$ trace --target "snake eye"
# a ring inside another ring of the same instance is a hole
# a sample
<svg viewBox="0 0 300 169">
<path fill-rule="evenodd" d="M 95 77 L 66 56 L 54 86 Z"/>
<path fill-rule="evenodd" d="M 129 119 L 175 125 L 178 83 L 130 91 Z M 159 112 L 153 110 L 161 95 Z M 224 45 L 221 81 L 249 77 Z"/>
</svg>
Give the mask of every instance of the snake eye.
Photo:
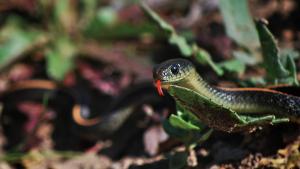
<svg viewBox="0 0 300 169">
<path fill-rule="evenodd" d="M 170 69 L 173 75 L 177 75 L 179 72 L 179 66 L 181 65 L 177 64 L 173 64 Z"/>
</svg>

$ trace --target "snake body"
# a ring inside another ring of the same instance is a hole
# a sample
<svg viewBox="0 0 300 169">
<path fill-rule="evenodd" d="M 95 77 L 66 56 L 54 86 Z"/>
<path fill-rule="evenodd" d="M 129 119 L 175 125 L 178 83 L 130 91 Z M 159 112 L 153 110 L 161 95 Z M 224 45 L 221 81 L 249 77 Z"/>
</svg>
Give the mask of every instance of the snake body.
<svg viewBox="0 0 300 169">
<path fill-rule="evenodd" d="M 184 87 L 192 90 L 208 98 L 212 101 L 224 107 L 232 110 L 241 114 L 272 114 L 280 116 L 289 117 L 291 120 L 296 121 L 300 119 L 300 97 L 295 96 L 269 89 L 261 88 L 221 88 L 212 86 L 205 82 L 203 78 L 199 75 L 194 66 L 190 61 L 183 59 L 173 59 L 162 63 L 154 68 L 153 73 L 154 79 L 161 84 L 161 87 L 168 90 L 168 86 L 172 85 Z"/>
<path fill-rule="evenodd" d="M 81 87 L 67 88 L 57 85 L 54 81 L 46 80 L 28 80 L 11 84 L 8 88 L 6 92 L 0 95 L 0 100 L 4 106 L 4 113 L 1 114 L 2 125 L 14 125 L 12 124 L 6 124 L 6 121 L 12 121 L 14 120 L 3 120 L 6 119 L 10 119 L 10 114 L 8 113 L 11 109 L 15 109 L 16 105 L 21 102 L 28 101 L 34 101 L 41 102 L 46 95 L 49 95 L 49 107 L 52 108 L 64 109 L 58 116 L 64 121 L 60 122 L 66 125 L 70 121 L 71 127 L 78 136 L 92 140 L 97 140 L 100 138 L 106 138 L 112 135 L 121 128 L 128 119 L 130 117 L 144 104 L 158 104 L 162 99 L 155 94 L 155 89 L 151 83 L 147 82 L 141 82 L 138 84 L 129 87 L 129 89 L 125 88 L 121 95 L 113 100 L 111 104 L 107 105 L 108 108 L 95 106 L 90 100 L 92 99 Z M 92 114 L 100 114 L 95 117 L 88 117 Z M 66 116 L 68 117 L 61 117 Z"/>
</svg>

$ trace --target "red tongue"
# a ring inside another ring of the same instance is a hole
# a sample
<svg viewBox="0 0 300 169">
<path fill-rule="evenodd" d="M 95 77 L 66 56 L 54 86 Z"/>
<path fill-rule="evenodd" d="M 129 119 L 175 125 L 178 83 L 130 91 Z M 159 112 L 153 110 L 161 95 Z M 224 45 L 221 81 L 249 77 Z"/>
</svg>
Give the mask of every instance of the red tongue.
<svg viewBox="0 0 300 169">
<path fill-rule="evenodd" d="M 160 96 L 163 96 L 164 95 L 163 92 L 161 85 L 161 81 L 160 80 L 156 80 L 155 84 L 158 92 Z"/>
</svg>

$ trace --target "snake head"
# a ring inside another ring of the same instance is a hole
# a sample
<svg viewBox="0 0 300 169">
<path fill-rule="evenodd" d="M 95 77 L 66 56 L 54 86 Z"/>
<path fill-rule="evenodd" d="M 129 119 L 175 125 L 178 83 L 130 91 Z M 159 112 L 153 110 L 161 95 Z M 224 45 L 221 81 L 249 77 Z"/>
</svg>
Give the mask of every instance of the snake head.
<svg viewBox="0 0 300 169">
<path fill-rule="evenodd" d="M 162 88 L 164 89 L 168 89 L 168 87 L 170 84 L 174 84 L 180 81 L 186 77 L 191 71 L 194 67 L 192 63 L 189 61 L 185 59 L 170 59 L 172 60 L 168 60 L 158 65 L 153 68 L 153 76 L 156 86 L 157 89 L 160 95 L 163 95 Z"/>
</svg>

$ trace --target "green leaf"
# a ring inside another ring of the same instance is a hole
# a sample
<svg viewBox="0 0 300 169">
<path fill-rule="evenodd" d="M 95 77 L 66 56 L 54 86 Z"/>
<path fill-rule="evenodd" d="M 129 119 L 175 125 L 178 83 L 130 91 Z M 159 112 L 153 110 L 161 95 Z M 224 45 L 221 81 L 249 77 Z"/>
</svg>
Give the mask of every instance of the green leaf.
<svg viewBox="0 0 300 169">
<path fill-rule="evenodd" d="M 262 50 L 263 56 L 263 61 L 267 74 L 267 79 L 273 83 L 281 80 L 288 77 L 289 75 L 289 71 L 285 69 L 280 60 L 279 54 L 279 50 L 276 43 L 275 39 L 271 32 L 268 29 L 265 22 L 263 21 L 260 21 L 256 22 L 256 27 L 258 32 Z"/>
<path fill-rule="evenodd" d="M 175 29 L 169 24 L 162 19 L 161 20 L 160 16 L 155 13 L 149 6 L 144 3 L 141 4 L 143 11 L 144 9 L 145 13 L 157 23 L 158 23 L 160 28 L 166 32 L 170 34 L 172 34 L 176 33 Z"/>
<path fill-rule="evenodd" d="M 285 79 L 287 79 L 287 84 L 292 84 L 298 86 L 299 84 L 299 82 L 297 78 L 297 74 L 295 62 L 290 54 L 289 56 L 288 54 L 287 59 L 286 66 L 285 66 L 286 68 L 290 73 L 289 77 Z"/>
<path fill-rule="evenodd" d="M 175 30 L 171 25 L 166 22 L 150 8 L 145 4 L 143 2 L 142 6 L 145 12 L 158 24 L 160 28 L 168 34 L 169 38 L 169 43 L 174 45 L 177 46 L 182 54 L 183 55 L 187 57 L 191 56 L 193 51 L 192 50 L 192 49 L 184 37 L 178 35 Z"/>
<path fill-rule="evenodd" d="M 206 126 L 200 121 L 199 121 L 198 117 L 193 114 L 193 113 L 188 110 L 184 108 L 185 107 L 179 104 L 181 103 L 177 102 L 176 101 L 177 116 L 179 117 L 187 123 L 190 123 L 200 129 L 204 128 Z"/>
<path fill-rule="evenodd" d="M 58 30 L 64 32 L 70 32 L 74 31 L 77 27 L 75 27 L 76 23 L 76 19 L 75 8 L 75 3 L 71 3 L 73 2 L 70 0 L 61 0 L 57 1 L 54 1 L 54 24 L 53 24 L 57 29 Z"/>
<path fill-rule="evenodd" d="M 109 7 L 104 7 L 99 9 L 98 9 L 93 16 L 90 16 L 90 22 L 86 23 L 86 28 L 85 26 L 83 30 L 85 34 L 85 35 L 91 38 L 96 39 L 94 38 L 101 38 L 102 41 L 102 36 L 111 36 L 118 37 L 120 33 L 118 33 L 124 31 L 124 29 L 131 29 L 126 27 L 127 26 L 126 24 L 128 23 L 123 23 L 117 24 L 117 14 L 115 10 Z M 135 31 L 138 29 L 137 28 L 131 25 L 130 25 L 133 30 L 131 32 Z M 134 34 L 138 34 L 141 32 L 139 31 Z M 98 35 L 102 35 L 101 37 Z M 84 21 L 85 20 L 81 21 L 84 22 Z"/>
<path fill-rule="evenodd" d="M 96 0 L 80 0 L 80 4 L 82 8 L 81 15 L 79 23 L 82 30 L 85 30 L 86 28 L 90 23 L 96 15 L 97 9 L 97 5 L 98 1 Z"/>
<path fill-rule="evenodd" d="M 287 48 L 283 48 L 285 49 L 281 49 L 280 51 L 280 55 L 281 61 L 284 63 L 282 64 L 286 64 L 283 62 L 285 61 L 287 57 L 284 56 L 289 56 L 293 59 L 299 59 L 300 55 L 299 52 L 293 49 Z"/>
<path fill-rule="evenodd" d="M 221 63 L 217 64 L 221 67 L 226 70 L 230 72 L 239 73 L 239 74 L 244 73 L 246 67 L 244 63 L 237 59 L 233 59 L 231 60 L 225 61 Z"/>
<path fill-rule="evenodd" d="M 205 63 L 209 64 L 212 68 L 219 76 L 223 75 L 224 71 L 216 64 L 213 62 L 209 53 L 203 49 L 198 47 L 195 43 L 193 46 L 194 56 L 196 60 L 200 63 L 206 64 Z"/>
<path fill-rule="evenodd" d="M 169 120 L 172 126 L 174 126 L 174 127 L 186 130 L 200 130 L 200 128 L 198 126 L 194 125 L 193 124 L 183 120 L 183 119 L 178 116 L 177 116 L 173 114 L 169 117 Z"/>
<path fill-rule="evenodd" d="M 296 65 L 294 60 L 299 58 L 299 53 L 296 51 L 292 49 L 284 49 L 280 51 L 280 60 L 282 64 L 289 73 L 289 76 L 284 79 L 281 80 L 282 83 L 294 85 L 299 85 L 299 83 L 297 77 Z"/>
<path fill-rule="evenodd" d="M 190 111 L 196 115 L 203 123 L 214 129 L 220 130 L 228 132 L 247 131 L 249 132 L 252 131 L 258 127 L 263 125 L 281 123 L 289 121 L 289 117 L 283 117 L 279 116 L 277 117 L 278 114 L 271 115 L 261 114 L 262 115 L 257 114 L 251 115 L 253 114 L 245 114 L 236 112 L 219 104 L 208 98 L 188 88 L 180 86 L 174 85 L 170 85 L 168 89 L 169 94 L 176 99 L 177 103 L 178 102 L 185 107 L 184 108 Z M 194 136 L 190 138 L 196 138 Z"/>
<path fill-rule="evenodd" d="M 172 114 L 169 118 L 170 119 L 163 121 L 163 126 L 166 132 L 172 137 L 174 137 L 182 141 L 186 146 L 187 147 L 193 147 L 196 143 L 201 143 L 207 140 L 212 132 L 212 130 L 202 132 L 202 129 L 204 129 L 205 125 L 201 122 L 199 120 L 196 116 L 186 109 L 181 105 L 177 101 L 177 115 Z"/>
<path fill-rule="evenodd" d="M 258 62 L 257 61 L 253 56 L 248 53 L 244 51 L 238 50 L 234 50 L 232 54 L 233 54 L 234 58 L 235 58 L 241 62 L 246 65 L 254 65 Z"/>
<path fill-rule="evenodd" d="M 163 121 L 163 127 L 166 132 L 172 137 L 178 138 L 179 139 L 183 141 L 187 139 L 189 136 L 190 138 L 190 133 L 189 131 L 174 127 L 170 122 L 169 119 Z"/>
<path fill-rule="evenodd" d="M 244 124 L 245 122 L 244 120 L 240 119 L 238 114 L 235 112 L 216 103 L 212 101 L 208 98 L 190 89 L 183 87 L 174 85 L 170 85 L 168 92 L 173 97 L 177 99 L 180 104 L 184 106 L 184 108 L 192 112 L 198 116 L 199 117 L 200 116 L 203 123 L 204 123 L 210 127 L 219 129 L 224 130 L 228 130 L 229 133 L 231 129 L 233 129 L 238 124 Z"/>
<path fill-rule="evenodd" d="M 106 26 L 110 26 L 116 23 L 117 21 L 117 14 L 115 10 L 111 7 L 103 7 L 98 10 L 97 15 L 98 22 Z"/>
<path fill-rule="evenodd" d="M 262 77 L 258 76 L 260 77 L 251 77 L 243 81 L 238 81 L 240 86 L 245 87 L 253 87 L 262 86 L 266 86 L 267 84 L 266 80 Z"/>
<path fill-rule="evenodd" d="M 47 71 L 49 75 L 53 78 L 57 80 L 63 80 L 64 77 L 67 72 L 72 68 L 73 68 L 73 60 L 76 53 L 76 48 L 74 43 L 68 37 L 62 36 L 57 36 L 58 38 L 54 43 L 52 48 L 49 49 L 46 54 L 47 58 Z"/>
<path fill-rule="evenodd" d="M 261 20 L 256 23 L 257 29 L 259 33 L 259 37 L 261 42 L 262 50 L 264 57 L 264 65 L 266 69 L 267 73 L 267 78 L 268 80 L 273 82 L 274 83 L 281 83 L 288 84 L 299 85 L 299 83 L 297 79 L 297 75 L 296 68 L 294 61 L 294 58 L 296 58 L 300 55 L 298 53 L 292 50 L 284 50 L 284 51 L 280 53 L 275 39 L 271 32 L 268 29 L 265 22 Z"/>
<path fill-rule="evenodd" d="M 121 23 L 114 24 L 109 26 L 110 25 L 104 25 L 96 18 L 94 18 L 90 23 L 84 30 L 84 35 L 88 38 L 98 39 L 102 41 L 105 40 L 125 39 L 138 38 L 139 38 L 146 33 L 155 36 L 159 38 L 163 36 L 163 34 L 157 30 L 155 26 L 154 25 L 147 22 L 142 22 L 137 24 Z"/>
<path fill-rule="evenodd" d="M 181 54 L 185 57 L 195 57 L 196 60 L 201 63 L 210 65 L 213 69 L 218 75 L 222 75 L 223 73 L 222 69 L 221 69 L 212 61 L 211 57 L 207 52 L 200 48 L 195 44 L 188 44 L 187 40 L 182 36 L 178 35 L 175 29 L 161 18 L 151 9 L 144 3 L 142 3 L 142 8 L 149 17 L 158 24 L 161 29 L 166 33 L 169 39 L 168 39 L 170 44 L 175 45 L 179 50 Z"/>
<path fill-rule="evenodd" d="M 209 139 L 214 130 L 213 129 L 209 129 L 207 132 L 203 133 L 203 134 L 199 140 L 197 140 L 197 143 L 202 143 Z"/>
<path fill-rule="evenodd" d="M 198 119 L 197 117 L 187 110 L 182 107 L 181 105 L 177 104 L 177 115 L 172 114 L 168 119 L 164 121 L 163 126 L 166 132 L 171 136 L 179 139 L 185 143 L 186 144 L 191 144 L 196 142 L 203 137 L 201 131 L 204 126 Z"/>
<path fill-rule="evenodd" d="M 63 23 L 66 16 L 67 15 L 63 12 L 68 12 L 70 9 L 69 10 L 70 6 L 69 8 L 70 3 L 69 5 L 69 0 L 59 0 L 61 1 L 56 1 L 55 3 L 54 14 L 55 20 L 59 23 Z"/>
<path fill-rule="evenodd" d="M 247 0 L 220 0 L 219 3 L 219 7 L 224 20 L 224 22 L 226 29 L 227 35 L 231 37 L 233 39 L 240 45 L 247 48 L 251 51 L 255 51 L 259 46 L 259 40 L 255 26 L 255 25 L 249 11 L 248 2 Z"/>
<path fill-rule="evenodd" d="M 180 51 L 183 56 L 190 57 L 193 53 L 192 49 L 188 43 L 187 42 L 185 38 L 180 36 L 175 33 L 172 33 L 170 37 L 169 38 L 169 43 L 178 47 Z"/>
<path fill-rule="evenodd" d="M 31 50 L 33 50 L 35 46 L 45 43 L 47 38 L 40 32 L 35 30 L 27 29 L 20 29 L 21 25 L 22 24 L 18 23 L 18 19 L 16 18 L 9 18 L 9 22 L 0 30 L 0 42 L 1 40 L 0 49 L 0 69 L 1 69 L 20 57 Z"/>
</svg>

